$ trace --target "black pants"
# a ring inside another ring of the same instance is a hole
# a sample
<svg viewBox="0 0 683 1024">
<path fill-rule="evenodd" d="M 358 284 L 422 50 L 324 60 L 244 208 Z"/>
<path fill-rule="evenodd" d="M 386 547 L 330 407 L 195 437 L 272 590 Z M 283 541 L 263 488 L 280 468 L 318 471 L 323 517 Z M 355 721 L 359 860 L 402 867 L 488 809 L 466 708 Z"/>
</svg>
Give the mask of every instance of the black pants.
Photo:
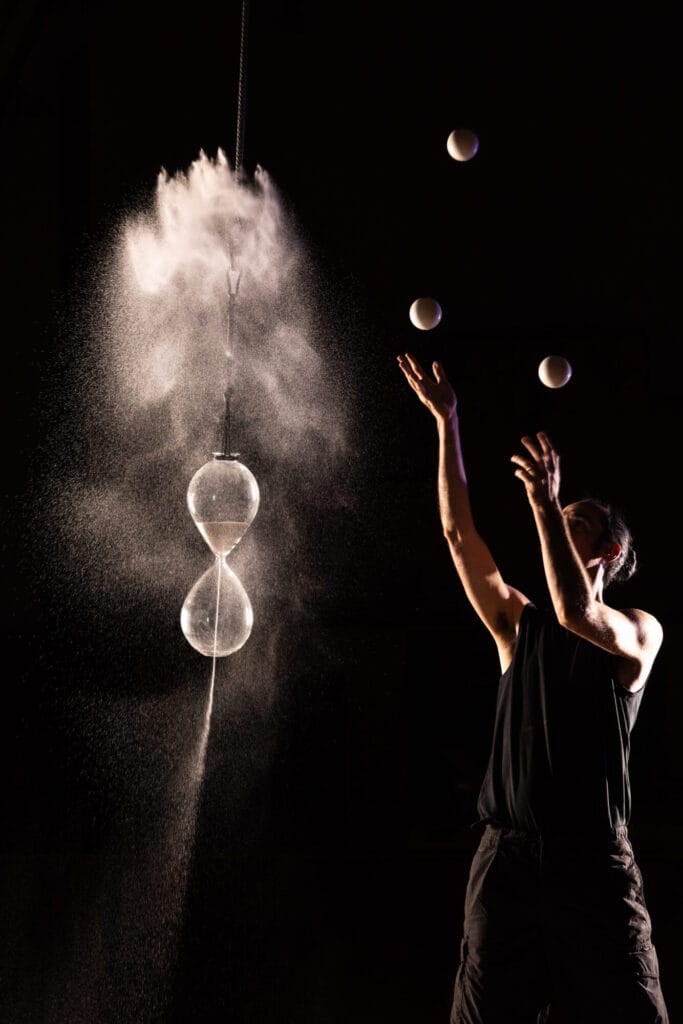
<svg viewBox="0 0 683 1024">
<path fill-rule="evenodd" d="M 650 918 L 644 900 L 642 881 L 625 826 L 604 837 L 545 837 L 487 826 L 472 862 L 466 896 L 461 959 L 456 978 L 451 1024 L 648 1024 L 668 1024 L 668 1016 L 660 985 L 657 955 L 652 943 Z"/>
</svg>

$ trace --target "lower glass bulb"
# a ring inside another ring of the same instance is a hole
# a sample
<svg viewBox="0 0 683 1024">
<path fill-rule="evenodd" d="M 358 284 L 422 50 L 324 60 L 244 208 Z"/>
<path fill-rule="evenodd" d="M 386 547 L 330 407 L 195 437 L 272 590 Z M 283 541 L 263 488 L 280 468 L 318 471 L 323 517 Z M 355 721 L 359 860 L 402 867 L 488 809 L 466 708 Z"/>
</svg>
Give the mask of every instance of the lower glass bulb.
<svg viewBox="0 0 683 1024">
<path fill-rule="evenodd" d="M 253 623 L 253 612 L 250 600 L 242 584 L 236 575 L 228 566 L 224 555 L 215 558 L 214 565 L 202 575 L 189 592 L 183 604 L 180 618 L 182 631 L 190 644 L 203 655 L 210 657 L 222 657 L 233 653 L 241 648 L 249 637 Z"/>
</svg>

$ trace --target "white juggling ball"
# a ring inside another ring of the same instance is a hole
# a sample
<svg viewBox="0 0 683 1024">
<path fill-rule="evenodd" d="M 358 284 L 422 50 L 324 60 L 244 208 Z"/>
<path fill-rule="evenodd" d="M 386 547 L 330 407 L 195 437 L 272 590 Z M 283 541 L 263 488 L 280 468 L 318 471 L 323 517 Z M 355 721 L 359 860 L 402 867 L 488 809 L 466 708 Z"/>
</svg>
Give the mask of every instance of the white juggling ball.
<svg viewBox="0 0 683 1024">
<path fill-rule="evenodd" d="M 476 134 L 472 130 L 465 128 L 459 128 L 452 131 L 448 137 L 447 142 L 447 149 L 450 156 L 455 160 L 461 162 L 470 161 L 476 154 L 479 147 L 479 140 Z"/>
<path fill-rule="evenodd" d="M 567 384 L 572 375 L 572 368 L 568 361 L 563 357 L 558 355 L 551 355 L 544 358 L 539 365 L 538 370 L 538 375 L 542 383 L 547 387 L 555 389 L 562 387 Z"/>
<path fill-rule="evenodd" d="M 442 311 L 438 302 L 432 298 L 428 297 L 422 297 L 417 299 L 412 303 L 409 313 L 410 319 L 414 326 L 422 330 L 430 330 L 436 327 L 440 323 L 442 316 Z"/>
</svg>

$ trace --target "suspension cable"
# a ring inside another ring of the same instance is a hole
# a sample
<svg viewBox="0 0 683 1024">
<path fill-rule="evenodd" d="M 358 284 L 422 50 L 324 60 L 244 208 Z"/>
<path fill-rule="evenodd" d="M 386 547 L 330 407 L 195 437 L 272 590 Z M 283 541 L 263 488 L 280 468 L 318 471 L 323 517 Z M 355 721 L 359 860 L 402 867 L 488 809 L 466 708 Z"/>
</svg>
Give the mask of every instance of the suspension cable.
<svg viewBox="0 0 683 1024">
<path fill-rule="evenodd" d="M 229 253 L 228 286 L 228 302 L 226 332 L 227 378 L 224 396 L 224 410 L 222 436 L 222 446 L 219 452 L 214 453 L 216 457 L 229 459 L 236 457 L 231 451 L 231 409 L 233 390 L 233 359 L 232 332 L 236 300 L 240 277 L 240 272 L 233 266 L 233 255 L 231 249 Z M 244 130 L 246 87 L 246 52 L 247 48 L 248 0 L 243 0 L 240 40 L 239 75 L 235 154 L 235 175 L 240 176 L 243 172 L 242 166 L 244 145 Z"/>
<path fill-rule="evenodd" d="M 235 172 L 239 173 L 242 168 L 244 145 L 244 128 L 246 93 L 246 60 L 248 25 L 249 5 L 248 0 L 243 0 L 241 25 L 238 93 L 237 119 L 235 153 Z"/>
</svg>

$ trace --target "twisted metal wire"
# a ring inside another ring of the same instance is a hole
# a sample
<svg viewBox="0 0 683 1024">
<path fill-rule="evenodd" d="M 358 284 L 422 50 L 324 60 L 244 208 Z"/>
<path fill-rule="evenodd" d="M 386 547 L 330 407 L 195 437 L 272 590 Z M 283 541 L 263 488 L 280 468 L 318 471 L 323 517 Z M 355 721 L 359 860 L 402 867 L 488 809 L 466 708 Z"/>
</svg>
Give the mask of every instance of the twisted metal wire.
<svg viewBox="0 0 683 1024">
<path fill-rule="evenodd" d="M 228 272 L 228 299 L 226 333 L 228 365 L 228 371 L 224 399 L 224 409 L 222 439 L 222 448 L 216 455 L 226 458 L 235 457 L 231 451 L 231 408 L 233 393 L 232 377 L 233 373 L 233 361 L 232 332 L 237 292 L 239 284 L 239 272 L 235 272 L 231 250 L 229 256 L 230 268 Z M 246 70 L 247 32 L 249 8 L 248 0 L 243 0 L 240 41 L 238 96 L 234 171 L 236 175 L 241 175 L 242 169 L 244 142 L 244 129 L 246 90 Z"/>
<path fill-rule="evenodd" d="M 242 167 L 244 144 L 244 128 L 246 93 L 246 59 L 249 9 L 248 0 L 243 0 L 241 25 L 238 94 L 237 120 L 235 152 L 235 171 L 239 172 Z"/>
</svg>

